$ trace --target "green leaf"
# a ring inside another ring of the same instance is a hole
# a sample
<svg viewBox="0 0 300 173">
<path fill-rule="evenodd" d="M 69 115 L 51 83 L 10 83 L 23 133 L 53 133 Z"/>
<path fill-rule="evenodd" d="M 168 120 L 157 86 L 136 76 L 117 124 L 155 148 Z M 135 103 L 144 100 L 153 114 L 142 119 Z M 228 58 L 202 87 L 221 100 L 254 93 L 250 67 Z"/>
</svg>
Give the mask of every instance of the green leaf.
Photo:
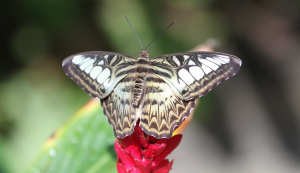
<svg viewBox="0 0 300 173">
<path fill-rule="evenodd" d="M 68 172 L 77 173 L 85 173 L 108 172 L 106 173 L 116 172 L 115 169 L 116 158 L 113 149 L 114 135 L 112 134 L 112 130 L 102 112 L 99 102 L 96 100 L 92 100 L 81 109 L 62 127 L 55 132 L 45 143 L 40 153 L 27 172 L 32 173 L 42 172 L 43 173 L 64 173 Z"/>
</svg>

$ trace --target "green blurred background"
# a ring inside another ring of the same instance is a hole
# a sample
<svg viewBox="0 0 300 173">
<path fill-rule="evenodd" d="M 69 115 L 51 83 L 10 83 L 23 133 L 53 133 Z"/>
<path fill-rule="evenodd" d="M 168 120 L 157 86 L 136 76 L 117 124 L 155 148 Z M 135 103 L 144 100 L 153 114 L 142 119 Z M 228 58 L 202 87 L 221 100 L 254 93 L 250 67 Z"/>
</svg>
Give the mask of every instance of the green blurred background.
<svg viewBox="0 0 300 173">
<path fill-rule="evenodd" d="M 184 135 L 183 143 L 171 157 L 175 159 L 174 172 L 203 172 L 207 173 L 234 172 L 242 173 L 257 172 L 300 172 L 300 148 L 300 59 L 299 55 L 300 45 L 300 1 L 268 0 L 255 1 L 219 0 L 172 0 L 166 1 L 118 0 L 28 0 L 1 1 L 0 10 L 0 56 L 1 60 L 0 69 L 0 173 L 13 173 L 22 172 L 33 160 L 42 144 L 53 131 L 67 121 L 72 114 L 88 101 L 89 97 L 67 78 L 61 70 L 61 62 L 67 55 L 89 50 L 103 50 L 120 52 L 126 55 L 138 55 L 140 46 L 133 32 L 125 21 L 124 16 L 128 17 L 145 44 L 156 39 L 150 50 L 152 56 L 176 52 L 183 52 L 209 40 L 213 40 L 219 45 L 216 50 L 240 56 L 243 61 L 241 72 L 236 78 L 230 80 L 201 100 L 192 123 Z M 166 26 L 174 20 L 175 25 L 167 31 Z"/>
</svg>

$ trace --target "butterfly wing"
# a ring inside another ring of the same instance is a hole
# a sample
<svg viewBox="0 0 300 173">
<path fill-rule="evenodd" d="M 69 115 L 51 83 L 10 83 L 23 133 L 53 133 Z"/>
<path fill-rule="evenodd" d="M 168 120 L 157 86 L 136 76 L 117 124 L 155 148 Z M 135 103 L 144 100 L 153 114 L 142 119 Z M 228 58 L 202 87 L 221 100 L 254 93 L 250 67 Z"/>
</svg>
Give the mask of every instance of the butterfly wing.
<svg viewBox="0 0 300 173">
<path fill-rule="evenodd" d="M 140 126 L 146 133 L 157 138 L 170 138 L 173 132 L 185 119 L 191 115 L 196 102 L 198 98 L 204 95 L 223 81 L 233 76 L 238 72 L 241 65 L 241 60 L 234 56 L 226 54 L 213 52 L 190 52 L 183 54 L 175 54 L 158 57 L 150 60 L 150 62 L 156 75 L 156 79 L 147 83 L 146 89 L 151 87 L 157 88 L 156 92 L 150 91 L 145 93 L 145 102 L 143 103 L 142 110 L 143 114 L 140 120 Z"/>
<path fill-rule="evenodd" d="M 134 60 L 133 58 L 124 56 L 120 54 L 111 52 L 97 51 L 91 51 L 89 52 L 84 52 L 70 56 L 65 59 L 62 64 L 63 70 L 67 76 L 68 76 L 78 85 L 86 92 L 93 97 L 97 97 L 101 99 L 105 98 L 111 93 L 118 82 L 124 78 L 127 74 L 116 75 L 116 70 L 122 63 L 126 62 L 130 62 Z"/>
<path fill-rule="evenodd" d="M 124 92 L 124 88 L 131 86 L 131 83 L 121 82 L 128 74 L 123 72 L 133 67 L 131 66 L 135 64 L 135 58 L 127 57 L 117 53 L 100 51 L 95 51 L 91 52 L 85 52 L 70 56 L 64 60 L 62 65 L 64 73 L 68 76 L 78 85 L 91 96 L 100 98 L 101 103 L 103 107 L 104 112 L 107 117 L 109 122 L 113 127 L 116 136 L 122 138 L 132 133 L 135 126 L 136 120 L 134 112 L 135 111 L 131 104 L 131 96 L 129 92 Z"/>
<path fill-rule="evenodd" d="M 239 70 L 242 63 L 240 59 L 235 56 L 227 54 L 215 52 L 190 52 L 182 54 L 172 54 L 156 58 L 159 59 L 165 59 L 164 63 L 172 68 L 175 75 L 170 78 L 164 78 L 165 81 L 168 82 L 170 86 L 178 92 L 184 100 L 189 100 L 194 98 L 201 97 L 208 93 L 211 90 L 224 81 L 234 76 Z"/>
<path fill-rule="evenodd" d="M 178 125 L 182 123 L 184 119 L 190 115 L 195 105 L 196 100 L 194 99 L 188 101 L 181 99 L 179 95 L 171 89 L 169 85 L 159 76 L 153 77 L 148 80 L 145 89 L 144 102 L 142 102 L 141 111 L 142 115 L 140 118 L 139 126 L 142 128 L 145 133 L 159 139 L 162 138 L 170 138 Z"/>
<path fill-rule="evenodd" d="M 103 110 L 105 114 L 108 118 L 109 123 L 113 126 L 114 133 L 117 138 L 123 138 L 131 134 L 132 134 L 133 131 L 136 124 L 137 119 L 135 115 L 136 110 L 132 105 L 132 94 L 129 92 L 123 91 L 127 89 L 124 89 L 132 86 L 128 83 L 127 82 L 121 81 L 115 88 L 114 90 L 108 97 L 101 100 L 102 106 L 103 106 Z"/>
</svg>

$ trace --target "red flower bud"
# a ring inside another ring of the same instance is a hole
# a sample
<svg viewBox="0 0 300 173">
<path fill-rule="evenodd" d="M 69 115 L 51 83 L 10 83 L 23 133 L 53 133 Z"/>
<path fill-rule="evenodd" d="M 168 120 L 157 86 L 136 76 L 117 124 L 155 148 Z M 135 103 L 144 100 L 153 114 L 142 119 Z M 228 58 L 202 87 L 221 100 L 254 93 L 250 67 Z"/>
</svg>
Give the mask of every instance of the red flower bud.
<svg viewBox="0 0 300 173">
<path fill-rule="evenodd" d="M 114 146 L 117 154 L 117 167 L 118 173 L 168 173 L 171 169 L 173 161 L 169 161 L 166 157 L 177 147 L 181 140 L 182 135 L 177 135 L 172 137 L 168 139 L 157 139 L 151 136 L 146 135 L 141 129 L 138 125 L 137 125 L 133 134 L 123 139 L 117 139 Z"/>
</svg>

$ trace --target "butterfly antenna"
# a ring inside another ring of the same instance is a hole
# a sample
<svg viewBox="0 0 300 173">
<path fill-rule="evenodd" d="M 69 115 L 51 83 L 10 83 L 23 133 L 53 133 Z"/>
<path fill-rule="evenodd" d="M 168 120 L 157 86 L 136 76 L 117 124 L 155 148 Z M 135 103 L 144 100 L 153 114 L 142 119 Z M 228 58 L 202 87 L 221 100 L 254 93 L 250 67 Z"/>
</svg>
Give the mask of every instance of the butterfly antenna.
<svg viewBox="0 0 300 173">
<path fill-rule="evenodd" d="M 149 50 L 151 46 L 156 40 L 157 39 L 152 39 L 149 43 L 145 48 L 145 50 Z M 166 27 L 166 31 L 170 29 L 175 23 L 173 20 L 172 22 L 167 25 Z"/>
<path fill-rule="evenodd" d="M 126 16 L 124 16 L 125 19 L 131 29 L 135 35 L 137 39 L 138 40 L 141 47 L 141 49 L 142 51 L 145 47 L 142 40 L 140 36 L 136 30 L 133 26 L 128 17 Z"/>
</svg>

